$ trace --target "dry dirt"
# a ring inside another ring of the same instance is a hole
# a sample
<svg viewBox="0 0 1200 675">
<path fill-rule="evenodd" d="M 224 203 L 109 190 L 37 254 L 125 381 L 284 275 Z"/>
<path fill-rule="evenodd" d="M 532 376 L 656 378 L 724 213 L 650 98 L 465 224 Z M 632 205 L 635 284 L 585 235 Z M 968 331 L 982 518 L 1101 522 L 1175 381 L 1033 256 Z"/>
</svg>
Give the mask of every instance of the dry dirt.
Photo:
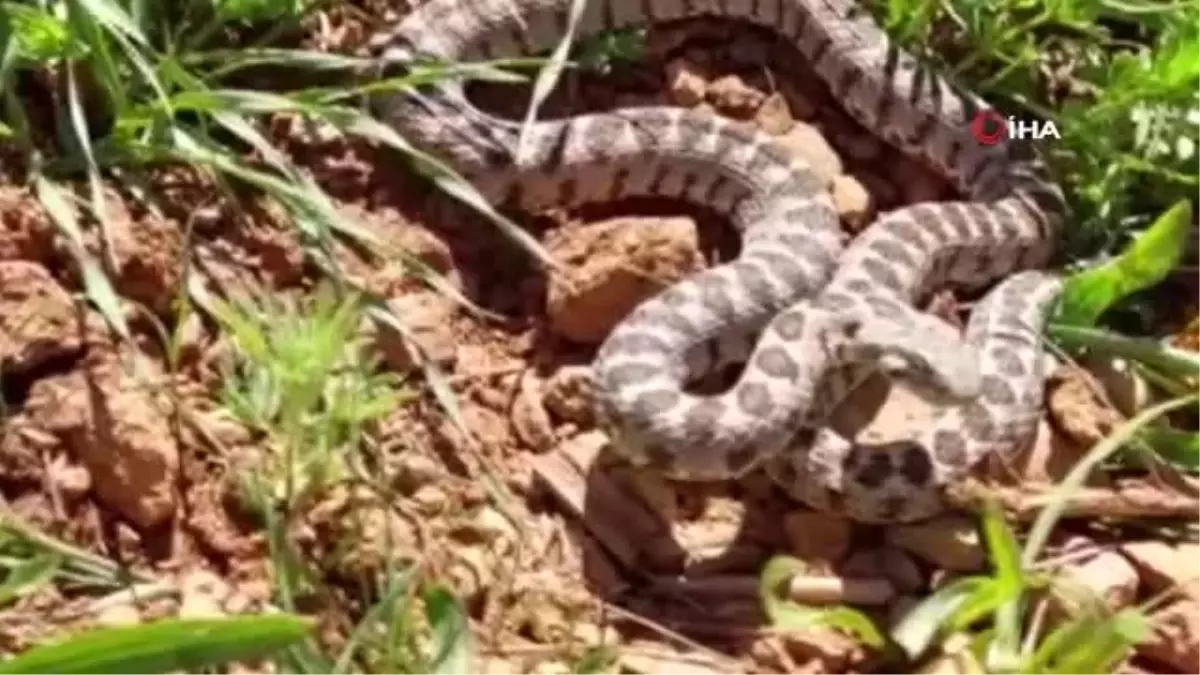
<svg viewBox="0 0 1200 675">
<path fill-rule="evenodd" d="M 737 244 L 714 216 L 677 203 L 643 203 L 519 217 L 572 274 L 573 285 L 543 273 L 481 217 L 454 208 L 389 154 L 281 116 L 270 124 L 270 133 L 336 197 L 345 213 L 428 265 L 497 319 L 471 311 L 419 282 L 394 259 L 368 265 L 347 249 L 337 250 L 340 262 L 371 289 L 389 299 L 429 358 L 448 375 L 470 434 L 455 428 L 428 394 L 395 410 L 377 431 L 392 499 L 349 485 L 323 497 L 294 528 L 295 542 L 334 579 L 356 579 L 396 556 L 416 563 L 452 588 L 472 616 L 480 672 L 566 672 L 588 646 L 613 645 L 626 672 L 839 672 L 872 670 L 876 655 L 830 629 L 783 636 L 767 631 L 755 597 L 756 572 L 769 554 L 790 553 L 810 563 L 812 575 L 795 581 L 791 592 L 805 598 L 853 602 L 887 621 L 953 576 L 982 570 L 986 560 L 972 516 L 953 512 L 932 522 L 876 532 L 789 503 L 759 475 L 731 485 L 671 485 L 607 461 L 590 413 L 587 365 L 597 343 L 636 303 L 684 276 L 729 256 Z M 16 181 L 0 186 L 0 364 L 5 408 L 0 446 L 0 487 L 7 509 L 43 531 L 151 575 L 172 589 L 151 601 L 120 595 L 102 599 L 52 589 L 21 599 L 0 622 L 0 648 L 13 651 L 71 625 L 261 611 L 270 601 L 265 539 L 228 496 L 238 456 L 263 441 L 219 410 L 220 356 L 229 347 L 210 322 L 193 315 L 184 322 L 177 366 L 171 369 L 156 324 L 170 319 L 187 252 L 218 294 L 257 285 L 283 294 L 310 288 L 318 277 L 277 209 L 246 194 L 237 204 L 192 171 L 172 167 L 154 175 L 160 210 L 146 209 L 111 187 L 115 282 L 136 335 L 136 350 L 117 342 L 79 294 L 79 273 L 39 203 Z M 543 116 L 649 101 L 699 107 L 761 127 L 823 172 L 849 239 L 879 213 L 908 203 L 954 196 L 940 179 L 871 138 L 837 109 L 811 78 L 777 71 L 776 46 L 744 32 L 706 24 L 652 33 L 644 62 L 608 75 L 569 75 Z M 1089 528 L 1102 515 L 1178 518 L 1196 512 L 1194 485 L 1144 475 L 1096 477 L 1051 544 L 1073 575 L 1119 607 L 1174 589 L 1171 603 L 1157 613 L 1157 635 L 1125 668 L 1131 672 L 1188 672 L 1197 662 L 1197 543 L 1163 541 L 1150 529 Z M 1063 364 L 1048 384 L 1048 414 L 1037 443 L 1021 456 L 994 462 L 952 498 L 967 508 L 989 493 L 1027 519 L 1045 488 L 1061 478 L 1086 447 L 1130 415 L 1091 374 Z M 928 414 L 901 393 L 869 386 L 839 422 L 847 428 Z M 423 357 L 402 339 L 381 331 L 378 342 L 388 369 L 412 374 Z M 361 39 L 361 26 L 335 16 L 312 36 L 315 45 L 349 50 Z M 519 115 L 523 92 L 493 88 L 480 93 L 497 110 Z M 941 296 L 932 309 L 958 323 L 970 303 Z"/>
</svg>

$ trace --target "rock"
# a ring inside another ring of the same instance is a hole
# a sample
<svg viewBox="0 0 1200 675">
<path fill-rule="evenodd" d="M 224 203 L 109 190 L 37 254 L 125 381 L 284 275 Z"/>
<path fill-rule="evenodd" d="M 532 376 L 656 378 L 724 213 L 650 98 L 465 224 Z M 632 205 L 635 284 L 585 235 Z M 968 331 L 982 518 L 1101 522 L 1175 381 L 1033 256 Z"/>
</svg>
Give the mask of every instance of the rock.
<svg viewBox="0 0 1200 675">
<path fill-rule="evenodd" d="M 774 136 L 782 135 L 791 130 L 795 123 L 785 98 L 778 91 L 767 97 L 757 111 L 755 119 L 756 124 L 765 132 Z"/>
<path fill-rule="evenodd" d="M 832 147 L 814 126 L 801 122 L 796 122 L 789 132 L 778 137 L 778 142 L 790 151 L 808 162 L 826 185 L 830 185 L 836 176 L 840 175 L 843 171 L 842 161 Z"/>
<path fill-rule="evenodd" d="M 594 420 L 594 383 L 590 366 L 568 365 L 560 368 L 554 372 L 546 382 L 543 403 L 552 413 L 562 419 L 584 425 L 592 424 Z"/>
<path fill-rule="evenodd" d="M 763 103 L 766 98 L 764 93 L 750 86 L 738 75 L 732 74 L 724 76 L 713 81 L 708 86 L 706 98 L 718 109 L 731 116 L 743 119 L 751 117 Z"/>
<path fill-rule="evenodd" d="M 532 375 L 526 375 L 522 379 L 520 388 L 512 406 L 511 419 L 516 436 L 526 445 L 535 450 L 542 451 L 550 449 L 555 441 L 553 425 L 542 403 L 543 398 L 541 381 Z"/>
<path fill-rule="evenodd" d="M 36 263 L 21 261 L 0 261 L 0 369 L 7 375 L 25 372 L 51 360 L 77 352 L 82 347 L 76 326 L 76 309 L 69 295 L 54 279 L 46 268 Z"/>
<path fill-rule="evenodd" d="M 667 86 L 674 103 L 686 107 L 694 107 L 705 100 L 708 88 L 708 81 L 699 68 L 686 59 L 676 58 L 665 65 Z"/>
<path fill-rule="evenodd" d="M 834 204 L 841 221 L 850 232 L 856 233 L 862 230 L 868 224 L 873 215 L 873 206 L 870 195 L 865 187 L 854 177 L 842 174 L 833 178 L 832 185 L 832 195 Z"/>
<path fill-rule="evenodd" d="M 1016 478 L 1022 485 L 1035 486 L 1043 486 L 1060 482 L 1082 457 L 1087 452 L 1088 448 L 1073 442 L 1062 434 L 1057 432 L 1047 420 L 1041 419 L 1033 442 L 1030 446 L 1009 456 L 992 455 L 988 459 L 989 474 L 1001 480 Z"/>
<path fill-rule="evenodd" d="M 982 569 L 986 556 L 975 522 L 971 519 L 957 514 L 945 514 L 918 524 L 897 526 L 886 529 L 886 537 L 889 542 L 938 567 L 954 571 L 971 572 Z"/>
<path fill-rule="evenodd" d="M 1083 446 L 1090 447 L 1104 439 L 1126 420 L 1122 415 L 1101 398 L 1102 387 L 1085 371 L 1070 364 L 1056 369 L 1047 380 L 1047 405 L 1051 421 L 1071 440 Z"/>
<path fill-rule="evenodd" d="M 549 284 L 546 310 L 551 328 L 558 335 L 580 343 L 593 344 L 602 341 L 614 325 L 645 299 L 703 267 L 695 224 L 689 217 L 628 217 L 597 223 L 564 235 L 571 238 L 558 242 L 552 241 L 546 246 L 555 258 L 577 267 L 569 280 L 557 274 Z"/>
<path fill-rule="evenodd" d="M 841 560 L 847 553 L 852 532 L 850 522 L 844 518 L 821 512 L 811 511 L 795 511 L 787 515 L 784 520 L 784 528 L 793 554 L 800 559 L 810 563 L 819 561 L 834 564 Z"/>
<path fill-rule="evenodd" d="M 1200 566 L 1200 544 L 1193 542 L 1170 543 L 1156 540 L 1124 542 L 1120 547 L 1122 552 L 1138 570 L 1141 580 L 1152 592 L 1157 593 L 1172 587 L 1178 588 L 1196 600 L 1200 600 L 1200 582 L 1197 578 Z"/>
<path fill-rule="evenodd" d="M 400 372 L 407 372 L 418 368 L 425 358 L 443 367 L 453 363 L 457 353 L 456 346 L 457 341 L 452 322 L 456 309 L 451 300 L 436 291 L 418 291 L 388 300 L 388 306 L 409 332 L 408 336 L 402 335 L 389 325 L 372 322 L 368 330 L 388 367 Z M 409 339 L 416 343 L 418 350 L 410 346 Z"/>
<path fill-rule="evenodd" d="M 176 508 L 175 492 L 179 468 L 179 450 L 165 411 L 170 409 L 165 401 L 156 401 L 151 396 L 151 388 L 139 378 L 125 372 L 119 363 L 105 362 L 92 366 L 87 375 L 79 371 L 38 381 L 32 387 L 28 404 L 34 418 L 49 431 L 87 468 L 97 498 L 140 529 L 151 529 L 165 524 L 174 516 Z"/>
<path fill-rule="evenodd" d="M 8 184 L 0 188 L 0 260 L 21 260 L 49 262 L 54 250 L 55 226 L 43 207 L 29 189 Z"/>
</svg>

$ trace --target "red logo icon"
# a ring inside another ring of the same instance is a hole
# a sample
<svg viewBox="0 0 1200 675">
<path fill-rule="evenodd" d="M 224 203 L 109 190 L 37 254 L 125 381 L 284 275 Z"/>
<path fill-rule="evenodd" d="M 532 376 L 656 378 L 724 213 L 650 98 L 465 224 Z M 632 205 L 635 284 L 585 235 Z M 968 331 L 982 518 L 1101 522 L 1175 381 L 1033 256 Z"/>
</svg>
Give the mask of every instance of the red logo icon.
<svg viewBox="0 0 1200 675">
<path fill-rule="evenodd" d="M 978 142 L 984 145 L 994 145 L 1007 136 L 1007 123 L 1004 117 L 994 110 L 984 110 L 976 113 L 970 123 L 970 133 Z"/>
</svg>

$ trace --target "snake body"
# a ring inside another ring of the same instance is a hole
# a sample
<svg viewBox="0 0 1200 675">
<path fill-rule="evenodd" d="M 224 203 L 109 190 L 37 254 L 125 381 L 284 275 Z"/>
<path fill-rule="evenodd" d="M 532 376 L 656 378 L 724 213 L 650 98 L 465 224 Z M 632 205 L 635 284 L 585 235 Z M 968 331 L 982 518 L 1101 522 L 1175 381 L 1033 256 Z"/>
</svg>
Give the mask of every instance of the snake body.
<svg viewBox="0 0 1200 675">
<path fill-rule="evenodd" d="M 520 125 L 476 109 L 457 82 L 445 82 L 376 97 L 376 111 L 418 147 L 440 157 L 470 179 L 487 198 L 526 210 L 646 195 L 672 197 L 700 203 L 728 217 L 743 239 L 738 258 L 684 280 L 641 304 L 615 328 L 598 350 L 594 366 L 601 421 L 631 460 L 679 479 L 708 480 L 735 477 L 763 463 L 790 493 L 819 508 L 836 509 L 861 520 L 910 520 L 930 514 L 935 493 L 986 454 L 1026 440 L 1040 404 L 1040 351 L 1035 340 L 1057 283 L 1053 276 L 1025 271 L 1000 284 L 977 309 L 963 342 L 935 328 L 913 305 L 931 290 L 947 286 L 978 290 L 1013 272 L 1041 268 L 1049 260 L 1065 210 L 1063 196 L 1035 157 L 1010 143 L 982 145 L 969 135 L 969 121 L 987 104 L 955 89 L 903 51 L 851 0 L 587 0 L 577 26 L 577 38 L 615 29 L 700 17 L 726 17 L 764 26 L 791 40 L 851 116 L 894 147 L 936 169 L 958 187 L 965 201 L 921 204 L 887 213 L 843 251 L 834 206 L 817 172 L 762 134 L 709 113 L 664 107 L 633 108 L 533 123 L 522 145 Z M 567 24 L 572 0 L 430 0 L 370 42 L 382 63 L 409 67 L 423 59 L 455 61 L 533 54 L 554 47 Z M 910 374 L 963 400 L 902 452 L 877 452 L 802 430 L 816 426 L 818 404 L 839 399 L 844 390 L 887 357 L 900 356 Z M 703 396 L 685 391 L 688 380 L 712 365 L 703 346 L 727 335 L 749 333 L 757 337 L 739 381 L 722 394 Z"/>
</svg>

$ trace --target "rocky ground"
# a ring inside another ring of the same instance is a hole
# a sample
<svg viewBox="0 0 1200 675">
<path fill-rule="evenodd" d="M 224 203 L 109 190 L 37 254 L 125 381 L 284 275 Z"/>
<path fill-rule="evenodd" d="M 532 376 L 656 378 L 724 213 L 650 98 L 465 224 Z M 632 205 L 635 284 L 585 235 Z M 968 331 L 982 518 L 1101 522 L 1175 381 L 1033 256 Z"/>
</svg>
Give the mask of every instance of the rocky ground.
<svg viewBox="0 0 1200 675">
<path fill-rule="evenodd" d="M 566 672 L 587 647 L 611 644 L 623 668 L 635 672 L 869 672 L 876 657 L 843 634 L 823 629 L 788 636 L 766 631 L 756 597 L 757 569 L 773 553 L 790 553 L 811 564 L 811 576 L 794 582 L 798 598 L 841 599 L 893 619 L 952 575 L 981 570 L 987 562 L 972 516 L 955 512 L 924 524 L 873 531 L 791 504 L 759 475 L 732 485 L 672 485 L 606 461 L 588 404 L 587 364 L 596 345 L 632 306 L 678 279 L 729 256 L 737 244 L 712 215 L 674 203 L 639 203 L 522 216 L 521 221 L 572 274 L 547 276 L 481 217 L 452 209 L 393 156 L 281 116 L 271 124 L 272 138 L 310 168 L 347 214 L 450 280 L 478 309 L 419 283 L 397 260 L 367 265 L 348 248 L 336 252 L 341 262 L 404 317 L 421 349 L 384 330 L 375 335 L 387 367 L 418 382 L 421 359 L 431 359 L 446 373 L 467 425 L 464 434 L 426 394 L 394 410 L 376 434 L 393 496 L 340 487 L 309 508 L 291 536 L 334 577 L 353 578 L 395 554 L 446 581 L 473 617 L 481 672 Z M 178 346 L 167 350 L 159 332 L 191 264 L 207 276 L 215 293 L 259 285 L 284 293 L 309 287 L 316 275 L 279 212 L 247 195 L 237 204 L 194 171 L 172 167 L 155 175 L 161 210 L 147 210 L 110 185 L 116 284 L 137 339 L 140 376 L 125 368 L 136 356 L 114 339 L 77 293 L 80 275 L 59 234 L 17 174 L 0 187 L 0 366 L 4 373 L 0 487 L 8 509 L 38 529 L 150 576 L 156 592 L 95 597 L 53 588 L 22 599 L 0 617 L 0 647 L 13 651 L 69 625 L 129 623 L 155 616 L 253 612 L 270 604 L 265 538 L 229 498 L 231 477 L 261 439 L 216 405 L 228 340 L 194 312 L 177 326 Z M 810 77 L 782 70 L 772 44 L 720 26 L 654 32 L 641 65 L 603 76 L 570 74 L 543 116 L 647 101 L 703 108 L 759 127 L 817 167 L 832 194 L 848 239 L 889 208 L 953 196 L 944 181 L 871 138 L 837 109 Z M 1200 658 L 1199 592 L 1195 535 L 1172 541 L 1146 523 L 1195 519 L 1195 483 L 1164 470 L 1154 475 L 1096 475 L 1053 540 L 1052 554 L 1114 607 L 1128 606 L 1169 590 L 1173 599 L 1155 613 L 1156 635 L 1125 668 L 1131 672 L 1188 672 Z M 1037 444 L 1019 457 L 993 462 L 954 498 L 966 508 L 990 493 L 1025 520 L 1085 450 L 1145 403 L 1145 389 L 1110 369 L 1062 364 L 1049 380 L 1047 415 Z M 869 386 L 841 416 L 849 427 L 923 414 L 916 402 L 888 398 L 887 390 Z M 480 91 L 493 107 L 519 117 L 524 93 L 493 86 Z M 360 37 L 352 20 L 313 34 L 321 46 L 353 45 Z M 959 324 L 970 303 L 948 295 L 934 299 L 931 310 Z M 1099 529 L 1091 525 L 1105 516 L 1133 517 L 1138 527 Z"/>
</svg>

